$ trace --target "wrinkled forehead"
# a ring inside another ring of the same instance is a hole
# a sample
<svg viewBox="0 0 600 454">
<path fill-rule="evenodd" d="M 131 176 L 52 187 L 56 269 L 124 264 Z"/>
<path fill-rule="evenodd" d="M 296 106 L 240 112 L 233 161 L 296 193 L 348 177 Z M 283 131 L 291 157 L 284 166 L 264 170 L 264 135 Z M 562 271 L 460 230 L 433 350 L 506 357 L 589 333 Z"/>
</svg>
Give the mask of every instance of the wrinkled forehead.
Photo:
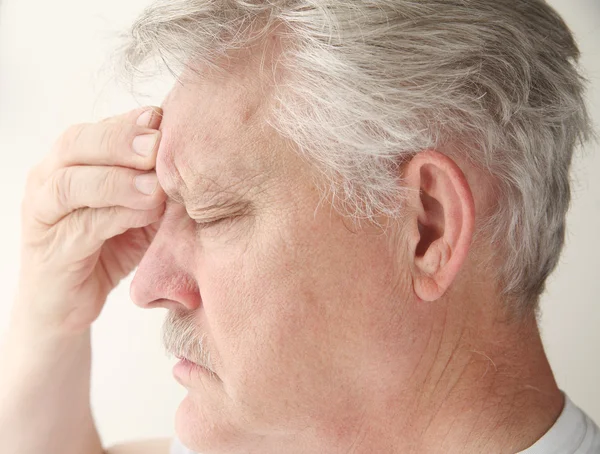
<svg viewBox="0 0 600 454">
<path fill-rule="evenodd" d="M 157 157 L 156 171 L 162 186 L 180 193 L 187 186 L 228 186 L 252 177 L 258 172 L 263 172 L 265 153 L 260 151 L 269 148 L 269 137 L 264 132 L 264 119 L 261 113 L 265 99 L 253 84 L 250 76 L 241 77 L 237 75 L 219 74 L 200 78 L 184 77 L 176 83 L 163 102 L 163 119 L 160 127 L 162 138 Z"/>
</svg>

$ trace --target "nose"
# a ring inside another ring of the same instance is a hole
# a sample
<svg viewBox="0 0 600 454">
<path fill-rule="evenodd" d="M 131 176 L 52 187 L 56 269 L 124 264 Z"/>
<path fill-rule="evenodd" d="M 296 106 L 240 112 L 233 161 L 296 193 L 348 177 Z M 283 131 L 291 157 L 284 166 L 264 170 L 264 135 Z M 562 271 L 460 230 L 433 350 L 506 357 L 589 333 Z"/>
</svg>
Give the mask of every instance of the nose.
<svg viewBox="0 0 600 454">
<path fill-rule="evenodd" d="M 165 212 L 165 217 L 153 241 L 141 261 L 132 282 L 130 289 L 130 297 L 135 304 L 144 308 L 162 307 L 171 310 L 195 310 L 202 304 L 198 285 L 193 273 L 193 254 L 189 252 L 193 245 L 193 239 L 188 240 L 185 229 L 178 228 L 177 223 L 168 219 Z"/>
</svg>

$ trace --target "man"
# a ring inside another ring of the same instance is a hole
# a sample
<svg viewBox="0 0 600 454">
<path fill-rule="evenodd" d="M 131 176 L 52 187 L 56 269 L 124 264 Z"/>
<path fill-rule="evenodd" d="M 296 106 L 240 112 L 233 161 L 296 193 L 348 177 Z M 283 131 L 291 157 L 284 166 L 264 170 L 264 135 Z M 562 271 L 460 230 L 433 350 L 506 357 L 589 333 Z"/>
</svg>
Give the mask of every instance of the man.
<svg viewBox="0 0 600 454">
<path fill-rule="evenodd" d="M 569 168 L 574 147 L 589 135 L 582 81 L 574 65 L 579 53 L 567 26 L 543 0 L 414 1 L 179 1 L 162 2 L 143 12 L 123 53 L 127 69 L 136 68 L 156 51 L 170 64 L 185 63 L 162 108 L 142 108 L 97 124 L 75 125 L 62 135 L 47 158 L 30 173 L 23 209 L 23 249 L 20 285 L 2 358 L 7 374 L 1 378 L 0 441 L 3 454 L 98 454 L 104 452 L 89 408 L 90 329 L 111 290 L 137 266 L 131 290 L 132 299 L 140 307 L 168 309 L 163 338 L 168 351 L 181 358 L 173 375 L 189 392 L 177 411 L 172 453 L 518 453 L 600 453 L 600 429 L 558 389 L 543 349 L 535 317 L 539 298 L 561 252 L 569 199 Z M 169 441 L 116 446 L 106 453 L 169 453 Z"/>
</svg>

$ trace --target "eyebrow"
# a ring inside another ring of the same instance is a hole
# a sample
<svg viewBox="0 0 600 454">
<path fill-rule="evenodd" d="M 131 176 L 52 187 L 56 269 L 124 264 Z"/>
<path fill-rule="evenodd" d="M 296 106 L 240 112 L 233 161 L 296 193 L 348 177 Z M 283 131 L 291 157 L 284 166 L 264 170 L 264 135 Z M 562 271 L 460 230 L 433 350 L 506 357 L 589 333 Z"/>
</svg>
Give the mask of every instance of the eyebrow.
<svg viewBox="0 0 600 454">
<path fill-rule="evenodd" d="M 175 185 L 170 186 L 166 185 L 161 187 L 169 199 L 181 205 L 188 207 L 195 207 L 200 206 L 206 203 L 206 198 L 204 195 L 207 191 L 201 191 L 199 186 L 192 191 L 187 191 L 189 196 L 185 199 Z M 179 180 L 180 184 L 187 186 L 180 175 L 179 171 L 174 163 L 172 163 L 174 170 L 174 181 Z M 217 194 L 222 192 L 219 187 L 219 191 L 211 191 L 211 194 Z"/>
<path fill-rule="evenodd" d="M 208 202 L 198 191 L 194 193 L 190 194 L 190 196 L 184 199 L 179 192 L 174 192 L 170 190 L 163 188 L 168 198 L 178 204 L 191 208 L 197 209 L 204 205 L 208 208 L 213 206 L 220 205 L 220 203 Z"/>
<path fill-rule="evenodd" d="M 195 180 L 202 180 L 207 183 L 206 186 L 198 184 L 190 191 L 188 186 L 184 181 L 175 162 L 171 160 L 171 165 L 173 169 L 173 177 L 177 180 L 187 189 L 186 194 L 187 197 L 183 197 L 177 185 L 162 187 L 169 200 L 185 207 L 190 216 L 201 217 L 207 213 L 213 211 L 226 209 L 229 212 L 239 214 L 247 213 L 250 209 L 251 203 L 246 197 L 246 195 L 234 189 L 238 184 L 237 183 L 224 187 L 217 183 L 214 179 L 203 176 L 200 179 L 197 173 Z"/>
</svg>

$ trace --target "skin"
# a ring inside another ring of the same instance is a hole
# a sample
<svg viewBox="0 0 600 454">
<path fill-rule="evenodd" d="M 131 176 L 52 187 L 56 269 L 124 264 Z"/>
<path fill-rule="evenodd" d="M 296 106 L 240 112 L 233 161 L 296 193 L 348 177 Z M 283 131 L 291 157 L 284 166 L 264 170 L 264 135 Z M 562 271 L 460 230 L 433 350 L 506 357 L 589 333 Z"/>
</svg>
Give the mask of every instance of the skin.
<svg viewBox="0 0 600 454">
<path fill-rule="evenodd" d="M 482 211 L 492 202 L 491 187 L 472 169 L 433 149 L 418 153 L 403 168 L 404 185 L 411 190 L 402 223 L 381 219 L 389 228 L 386 234 L 373 225 L 354 226 L 324 203 L 314 184 L 315 169 L 297 156 L 289 144 L 264 124 L 263 113 L 268 111 L 268 77 L 260 76 L 258 55 L 249 53 L 227 75 L 204 72 L 199 84 L 190 73 L 183 84 L 175 86 L 165 101 L 156 171 L 161 185 L 170 198 L 159 230 L 140 264 L 130 290 L 133 301 L 143 308 L 160 307 L 192 316 L 212 355 L 216 376 L 193 373 L 178 380 L 189 390 L 176 415 L 176 430 L 185 445 L 198 452 L 225 453 L 515 452 L 531 445 L 554 423 L 564 404 L 545 357 L 534 320 L 509 321 L 491 276 L 477 266 L 489 251 L 472 246 L 477 204 Z M 207 219 L 225 219 L 216 224 L 198 227 Z M 240 199 L 245 207 L 238 216 Z M 216 200 L 221 208 L 209 208 Z"/>
<path fill-rule="evenodd" d="M 58 139 L 46 157 L 29 172 L 22 207 L 21 261 L 18 291 L 13 305 L 7 331 L 0 348 L 0 451 L 24 454 L 90 454 L 119 453 L 123 448 L 104 450 L 95 426 L 90 406 L 90 378 L 91 356 L 90 326 L 100 313 L 108 294 L 139 262 L 155 234 L 158 222 L 164 212 L 165 194 L 157 184 L 154 170 L 160 134 L 156 129 L 160 122 L 160 110 L 153 114 L 150 108 L 135 110 L 99 123 L 78 124 L 67 129 Z M 156 135 L 142 156 L 133 150 L 139 136 Z M 145 194 L 135 184 L 140 176 L 156 180 L 154 189 Z"/>
<path fill-rule="evenodd" d="M 82 454 L 168 452 L 165 441 L 103 449 L 89 405 L 91 355 L 90 330 L 112 289 L 138 265 L 131 289 L 132 300 L 143 308 L 166 307 L 177 318 L 189 318 L 198 337 L 204 336 L 215 373 L 178 373 L 177 380 L 189 390 L 176 415 L 176 432 L 185 445 L 198 452 L 259 454 L 282 453 L 515 453 L 533 444 L 556 420 L 564 404 L 544 353 L 534 317 L 515 318 L 506 312 L 493 272 L 493 251 L 482 241 L 472 241 L 479 215 L 492 209 L 495 199 L 491 181 L 460 158 L 460 149 L 423 150 L 404 163 L 399 178 L 408 191 L 401 220 L 378 218 L 385 230 L 368 223 L 355 225 L 335 211 L 315 186 L 319 173 L 264 121 L 272 100 L 273 78 L 286 76 L 258 71 L 270 61 L 261 49 L 250 49 L 237 55 L 224 73 L 186 73 L 154 115 L 141 115 L 150 109 L 139 109 L 99 123 L 77 125 L 64 132 L 48 155 L 29 175 L 22 213 L 23 222 L 21 275 L 7 335 L 0 352 L 0 452 Z M 133 151 L 137 137 L 154 133 L 155 139 L 143 157 Z M 154 189 L 142 194 L 134 183 L 141 174 L 156 178 Z"/>
</svg>

